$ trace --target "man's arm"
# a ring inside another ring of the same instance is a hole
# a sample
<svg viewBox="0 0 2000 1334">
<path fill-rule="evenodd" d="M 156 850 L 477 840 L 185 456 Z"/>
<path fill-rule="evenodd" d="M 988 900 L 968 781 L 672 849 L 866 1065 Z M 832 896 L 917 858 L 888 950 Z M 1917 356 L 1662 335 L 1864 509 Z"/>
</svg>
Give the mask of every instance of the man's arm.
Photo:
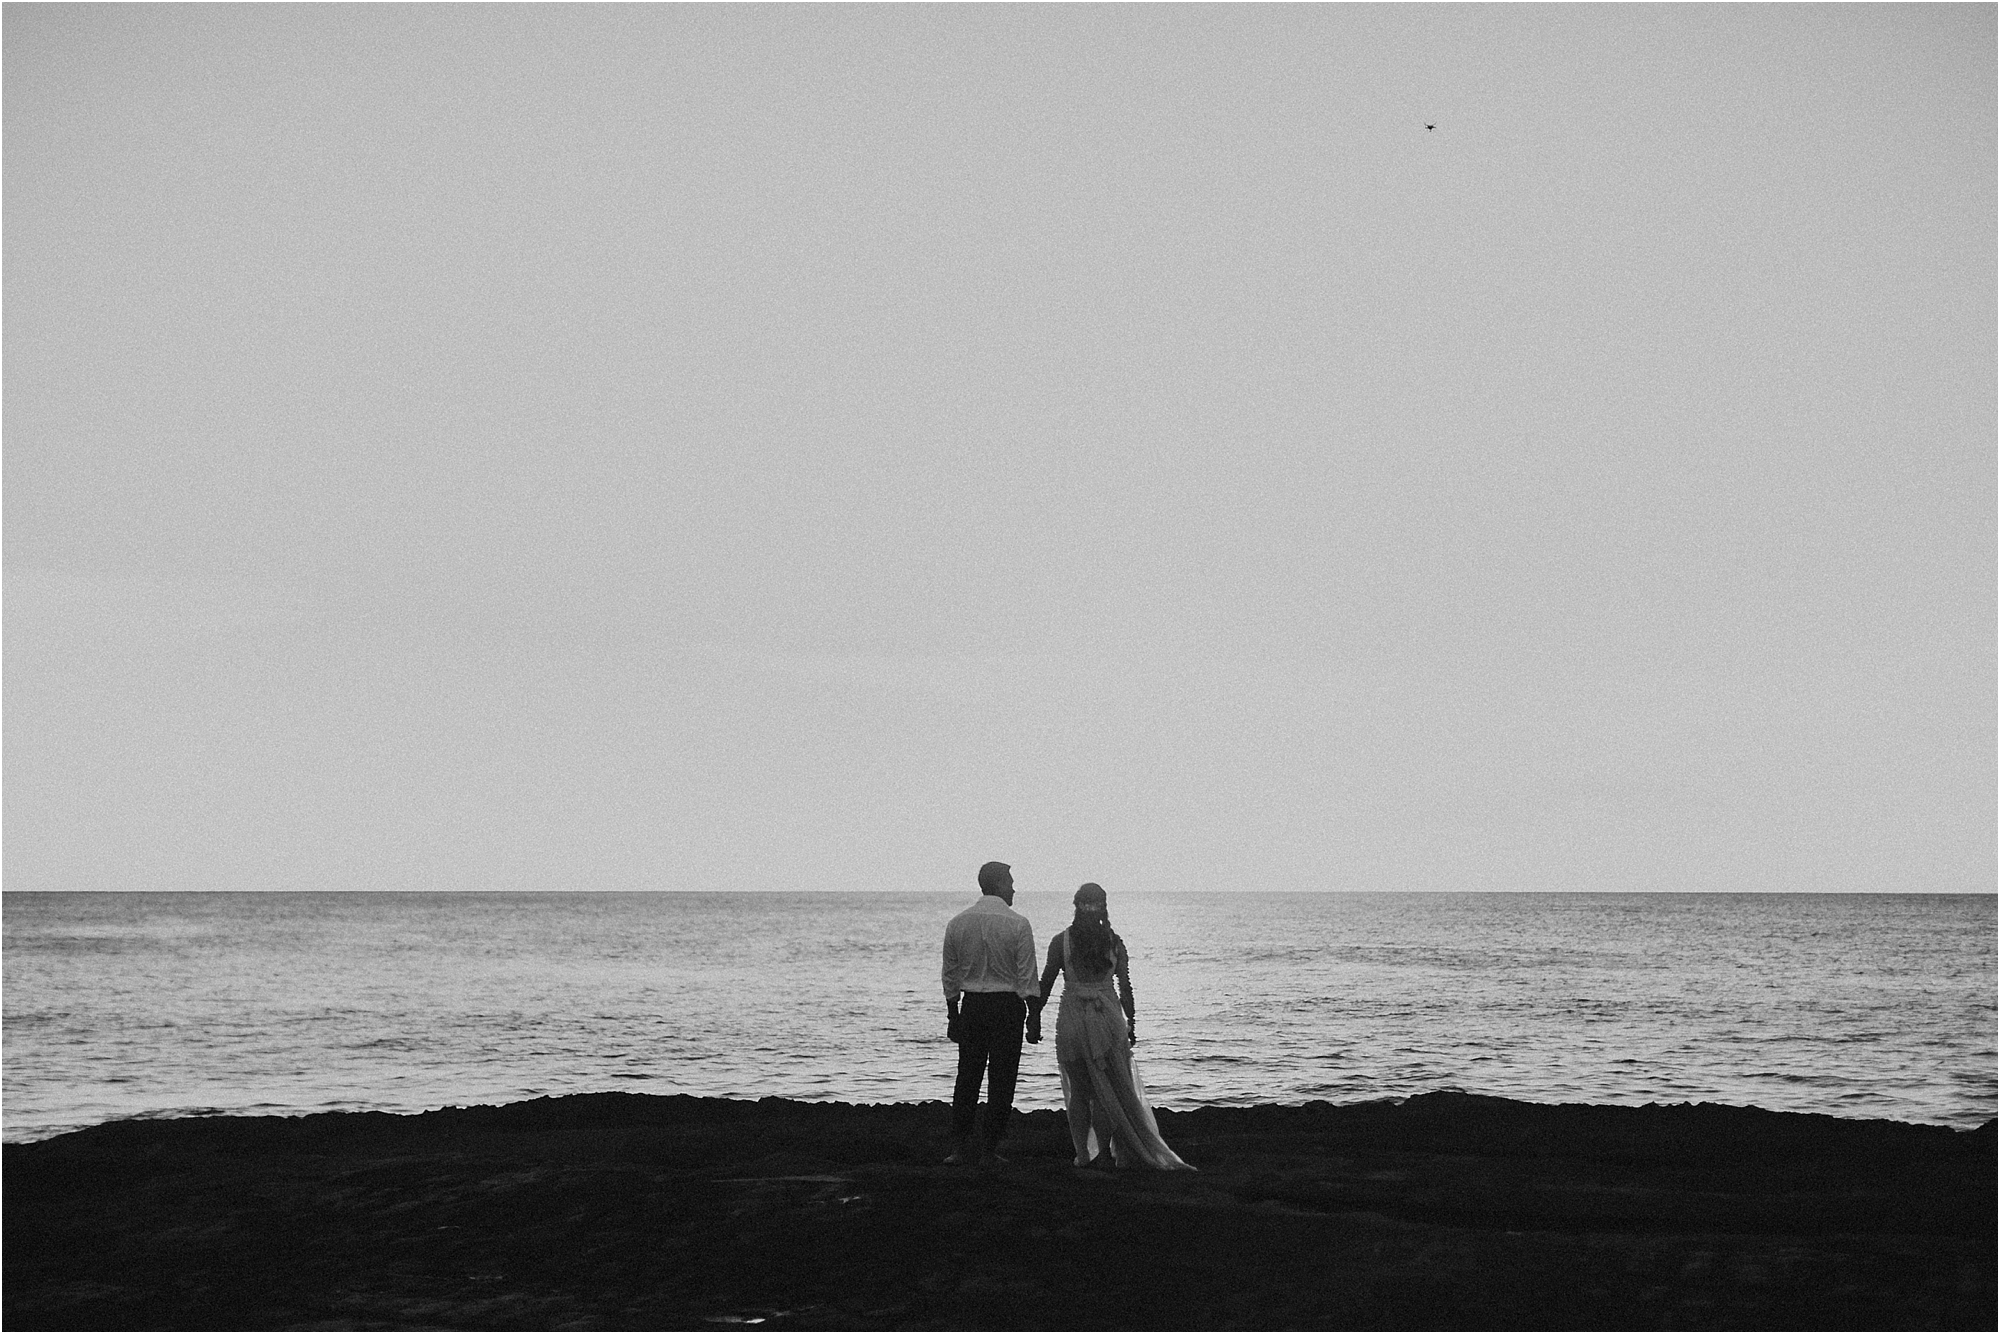
<svg viewBox="0 0 2000 1334">
<path fill-rule="evenodd" d="M 959 1005 L 965 968 L 952 931 L 948 926 L 943 945 L 941 979 L 947 1010 L 947 1038 L 955 1042 L 959 1039 Z"/>
<path fill-rule="evenodd" d="M 1040 998 L 1036 955 L 1031 927 L 1023 922 L 1015 943 L 1014 974 L 1016 992 L 1026 1000 L 1037 1003 Z"/>
<path fill-rule="evenodd" d="M 1026 1038 L 1031 1044 L 1040 1042 L 1040 1018 L 1045 998 L 1036 973 L 1036 960 L 1032 930 L 1024 921 L 1016 943 L 1015 971 L 1017 992 L 1022 996 L 1027 1005 Z"/>
</svg>

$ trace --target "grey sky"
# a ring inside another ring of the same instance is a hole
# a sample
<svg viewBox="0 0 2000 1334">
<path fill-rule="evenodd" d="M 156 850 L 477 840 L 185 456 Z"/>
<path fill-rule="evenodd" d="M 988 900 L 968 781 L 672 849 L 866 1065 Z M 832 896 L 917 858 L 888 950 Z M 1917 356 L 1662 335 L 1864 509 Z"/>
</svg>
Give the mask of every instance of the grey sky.
<svg viewBox="0 0 2000 1334">
<path fill-rule="evenodd" d="M 997 857 L 1029 888 L 1994 890 L 1995 9 L 1991 6 L 826 7 L 9 5 L 5 12 L 6 866 L 9 888 L 961 888 Z"/>
</svg>

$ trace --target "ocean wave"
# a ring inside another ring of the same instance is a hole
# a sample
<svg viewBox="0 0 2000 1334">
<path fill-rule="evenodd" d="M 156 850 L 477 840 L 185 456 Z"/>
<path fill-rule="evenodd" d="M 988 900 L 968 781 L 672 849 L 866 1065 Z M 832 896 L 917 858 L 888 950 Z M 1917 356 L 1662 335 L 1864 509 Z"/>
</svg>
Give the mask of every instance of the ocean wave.
<svg viewBox="0 0 2000 1334">
<path fill-rule="evenodd" d="M 1754 1079 L 1771 1079 L 1788 1083 L 1831 1088 L 1843 1087 L 1851 1083 L 1850 1079 L 1839 1076 L 1819 1074 L 1801 1074 L 1793 1072 L 1771 1071 L 1749 1072 L 1742 1077 Z"/>
<path fill-rule="evenodd" d="M 20 953 L 22 911 L 8 900 L 6 1134 L 139 1112 L 177 1115 L 179 1104 L 415 1107 L 652 1083 L 659 1091 L 909 1101 L 949 1098 L 955 1063 L 934 995 L 939 904 L 870 895 L 838 928 L 868 949 L 823 949 L 829 909 L 824 898 L 754 904 L 757 932 L 746 932 L 730 895 L 501 904 L 509 948 L 494 954 L 489 900 L 425 898 L 418 933 L 398 895 L 316 904 L 309 934 L 268 905 L 249 905 L 232 936 L 189 965 L 159 905 L 96 897 L 89 912 L 133 914 L 118 935 L 139 953 Z M 1313 901 L 1185 900 L 1171 913 L 1127 917 L 1148 1080 L 1166 1105 L 1246 1105 L 1290 1098 L 1402 1095 L 1457 1081 L 1500 1096 L 1559 1101 L 1715 1101 L 1973 1125 L 1993 1115 L 1992 906 L 1952 902 L 1896 910 L 1904 976 L 1886 996 L 1871 963 L 1868 905 L 1711 904 L 1706 914 L 1615 901 L 1615 911 L 1540 900 L 1502 905 L 1390 895 L 1330 913 Z M 1022 1096 L 1049 1100 L 1057 1085 L 1050 1042 L 1023 1055 Z M 1813 931 L 1838 911 L 1855 923 L 1838 950 L 1783 930 L 1788 910 Z M 1521 946 L 1582 923 L 1595 935 L 1589 948 Z M 69 936 L 48 905 L 35 905 L 45 933 Z M 1728 915 L 1755 917 L 1749 933 Z"/>
</svg>

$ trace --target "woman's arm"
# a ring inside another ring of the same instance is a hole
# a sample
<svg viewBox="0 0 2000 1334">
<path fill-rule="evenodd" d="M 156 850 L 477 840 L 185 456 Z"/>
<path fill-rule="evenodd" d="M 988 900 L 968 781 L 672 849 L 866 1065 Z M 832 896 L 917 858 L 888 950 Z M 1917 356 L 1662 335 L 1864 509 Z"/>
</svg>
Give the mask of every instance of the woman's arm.
<svg viewBox="0 0 2000 1334">
<path fill-rule="evenodd" d="M 1131 1040 L 1136 1042 L 1136 1005 L 1129 973 L 1129 957 L 1121 939 L 1114 939 L 1114 962 L 1122 1007 L 1128 1019 L 1128 1030 Z"/>
<path fill-rule="evenodd" d="M 1061 971 L 1061 947 L 1062 933 L 1059 932 L 1050 942 L 1046 965 L 1040 979 L 1041 1004 L 1045 1005 L 1052 992 L 1055 981 Z"/>
</svg>

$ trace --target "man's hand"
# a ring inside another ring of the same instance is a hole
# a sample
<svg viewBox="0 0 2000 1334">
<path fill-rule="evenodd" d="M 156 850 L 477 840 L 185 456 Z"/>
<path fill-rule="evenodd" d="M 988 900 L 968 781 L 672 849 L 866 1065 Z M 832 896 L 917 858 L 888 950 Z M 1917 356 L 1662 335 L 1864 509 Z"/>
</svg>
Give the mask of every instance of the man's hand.
<svg viewBox="0 0 2000 1334">
<path fill-rule="evenodd" d="M 954 1043 L 962 1043 L 962 1027 L 960 1015 L 956 1009 L 948 1010 L 947 1036 L 948 1040 Z"/>
</svg>

